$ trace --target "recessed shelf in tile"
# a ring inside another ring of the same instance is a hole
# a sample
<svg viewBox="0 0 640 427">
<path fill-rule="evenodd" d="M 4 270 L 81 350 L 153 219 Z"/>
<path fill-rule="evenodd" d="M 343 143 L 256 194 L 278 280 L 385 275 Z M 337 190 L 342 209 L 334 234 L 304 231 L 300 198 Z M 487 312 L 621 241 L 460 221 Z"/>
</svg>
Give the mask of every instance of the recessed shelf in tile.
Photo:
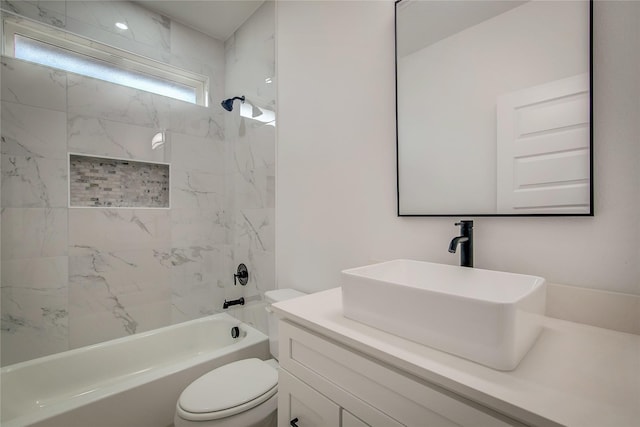
<svg viewBox="0 0 640 427">
<path fill-rule="evenodd" d="M 105 158 L 73 154 L 69 155 L 70 207 L 110 207 L 165 208 L 169 208 L 170 198 L 170 168 L 168 164 L 144 162 L 121 159 Z"/>
</svg>

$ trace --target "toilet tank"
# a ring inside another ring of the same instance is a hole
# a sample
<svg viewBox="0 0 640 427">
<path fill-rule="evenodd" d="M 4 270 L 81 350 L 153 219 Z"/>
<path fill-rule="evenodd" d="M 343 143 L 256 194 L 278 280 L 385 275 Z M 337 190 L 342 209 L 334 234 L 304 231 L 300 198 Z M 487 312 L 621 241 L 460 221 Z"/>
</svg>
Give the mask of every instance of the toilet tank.
<svg viewBox="0 0 640 427">
<path fill-rule="evenodd" d="M 266 308 L 268 315 L 268 331 L 270 351 L 271 355 L 276 359 L 278 359 L 278 345 L 279 341 L 278 320 L 277 316 L 273 312 L 269 306 L 274 303 L 306 295 L 305 293 L 292 289 L 278 289 L 265 292 L 265 297 L 267 304 Z"/>
</svg>

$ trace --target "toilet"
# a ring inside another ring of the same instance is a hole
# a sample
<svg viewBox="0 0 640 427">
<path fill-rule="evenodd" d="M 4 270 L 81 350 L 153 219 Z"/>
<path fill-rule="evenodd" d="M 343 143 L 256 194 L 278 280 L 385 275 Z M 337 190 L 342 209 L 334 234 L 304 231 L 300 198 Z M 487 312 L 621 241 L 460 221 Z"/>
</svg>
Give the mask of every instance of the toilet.
<svg viewBox="0 0 640 427">
<path fill-rule="evenodd" d="M 187 386 L 178 399 L 174 421 L 174 427 L 258 427 L 275 426 L 277 418 L 278 354 L 278 319 L 270 309 L 270 304 L 305 295 L 304 293 L 291 289 L 280 289 L 264 292 L 267 303 L 270 354 L 275 358 L 265 361 L 255 358 L 245 359 L 230 363 L 215 369 L 197 379 Z"/>
</svg>

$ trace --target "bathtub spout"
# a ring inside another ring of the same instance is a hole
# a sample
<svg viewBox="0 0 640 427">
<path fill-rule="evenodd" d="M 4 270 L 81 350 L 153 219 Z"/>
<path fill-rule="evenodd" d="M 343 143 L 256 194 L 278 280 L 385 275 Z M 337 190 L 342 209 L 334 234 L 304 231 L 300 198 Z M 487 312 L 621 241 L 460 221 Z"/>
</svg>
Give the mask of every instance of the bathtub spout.
<svg viewBox="0 0 640 427">
<path fill-rule="evenodd" d="M 244 305 L 245 303 L 245 301 L 243 297 L 240 298 L 235 300 L 233 300 L 227 301 L 226 298 L 223 304 L 223 309 L 227 309 L 231 306 L 236 305 Z"/>
</svg>

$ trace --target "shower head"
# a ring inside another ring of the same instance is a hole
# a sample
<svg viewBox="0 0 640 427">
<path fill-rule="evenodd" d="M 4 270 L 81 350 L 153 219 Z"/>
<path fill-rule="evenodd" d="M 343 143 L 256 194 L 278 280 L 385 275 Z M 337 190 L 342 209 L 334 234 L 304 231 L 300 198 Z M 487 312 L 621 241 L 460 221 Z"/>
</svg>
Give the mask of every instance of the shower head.
<svg viewBox="0 0 640 427">
<path fill-rule="evenodd" d="M 244 103 L 245 99 L 245 95 L 240 97 L 235 97 L 228 99 L 222 101 L 221 104 L 224 109 L 230 112 L 232 111 L 233 107 L 233 101 L 237 99 L 242 100 L 240 101 Z"/>
</svg>

